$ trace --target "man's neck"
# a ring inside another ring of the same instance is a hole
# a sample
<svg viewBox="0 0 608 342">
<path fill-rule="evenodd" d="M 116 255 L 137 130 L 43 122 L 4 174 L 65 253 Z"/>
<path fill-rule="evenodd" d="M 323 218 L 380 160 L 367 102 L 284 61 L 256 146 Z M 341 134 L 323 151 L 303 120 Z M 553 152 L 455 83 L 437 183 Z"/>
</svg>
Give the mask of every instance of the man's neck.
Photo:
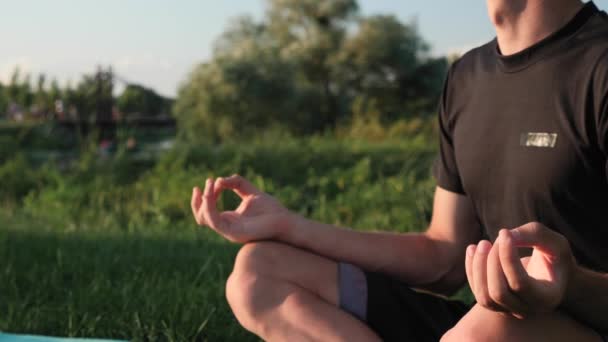
<svg viewBox="0 0 608 342">
<path fill-rule="evenodd" d="M 496 30 L 498 43 L 502 55 L 511 55 L 521 51 L 535 44 L 558 30 L 563 26 L 584 6 L 580 0 L 487 0 L 489 14 Z"/>
</svg>

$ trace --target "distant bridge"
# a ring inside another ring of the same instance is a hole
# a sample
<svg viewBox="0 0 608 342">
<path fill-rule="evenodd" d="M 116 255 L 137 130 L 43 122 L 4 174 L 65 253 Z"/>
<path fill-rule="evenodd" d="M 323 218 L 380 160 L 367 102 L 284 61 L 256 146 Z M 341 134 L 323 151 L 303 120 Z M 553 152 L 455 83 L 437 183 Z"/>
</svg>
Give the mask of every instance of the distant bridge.
<svg viewBox="0 0 608 342">
<path fill-rule="evenodd" d="M 159 128 L 176 128 L 176 121 L 173 117 L 167 116 L 163 116 L 161 117 L 142 117 L 119 120 L 97 120 L 93 122 L 78 120 L 56 120 L 57 124 L 61 126 L 71 128 L 78 127 L 93 126 L 105 129 L 114 129 L 121 126 Z"/>
</svg>

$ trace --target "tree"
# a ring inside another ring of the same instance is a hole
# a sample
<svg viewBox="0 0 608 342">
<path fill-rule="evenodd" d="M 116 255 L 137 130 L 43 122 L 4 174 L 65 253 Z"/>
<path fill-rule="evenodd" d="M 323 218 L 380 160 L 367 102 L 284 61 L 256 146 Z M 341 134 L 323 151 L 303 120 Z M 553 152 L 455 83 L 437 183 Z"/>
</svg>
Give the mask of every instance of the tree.
<svg viewBox="0 0 608 342">
<path fill-rule="evenodd" d="M 31 74 L 26 74 L 19 88 L 19 95 L 17 99 L 17 103 L 21 104 L 25 108 L 27 109 L 31 107 L 33 103 L 34 95 L 31 84 Z"/>
<path fill-rule="evenodd" d="M 31 86 L 31 76 L 28 74 L 21 78 L 21 72 L 18 66 L 13 71 L 10 82 L 7 88 L 7 95 L 9 103 L 14 103 L 19 105 L 27 109 L 32 105 L 33 99 L 33 94 Z"/>
<path fill-rule="evenodd" d="M 116 103 L 119 110 L 126 115 L 133 114 L 143 116 L 152 117 L 168 113 L 171 101 L 161 96 L 151 89 L 138 85 L 132 84 L 128 84 L 120 96 L 117 98 Z"/>
<path fill-rule="evenodd" d="M 21 88 L 20 87 L 20 71 L 19 67 L 16 67 L 13 71 L 10 81 L 7 87 L 6 92 L 8 99 L 11 102 L 17 103 L 19 101 Z"/>
<path fill-rule="evenodd" d="M 1 116 L 5 115 L 7 110 L 8 104 L 8 100 L 6 87 L 4 86 L 0 83 L 0 116 Z"/>
<path fill-rule="evenodd" d="M 91 75 L 83 75 L 82 80 L 78 83 L 77 88 L 69 91 L 69 104 L 76 106 L 79 121 L 94 122 L 107 122 L 112 120 L 113 94 L 113 76 L 111 68 L 105 69 L 99 67 L 96 73 Z"/>
<path fill-rule="evenodd" d="M 38 79 L 35 91 L 33 95 L 33 103 L 39 113 L 45 115 L 51 111 L 51 105 L 49 97 L 48 99 L 48 94 L 45 88 L 46 84 L 46 77 L 43 73 L 38 76 Z"/>
<path fill-rule="evenodd" d="M 358 99 L 357 105 L 370 106 L 370 112 L 382 113 L 382 121 L 394 121 L 406 115 L 416 115 L 429 111 L 436 106 L 444 76 L 447 70 L 447 61 L 443 58 L 429 58 L 428 53 L 429 48 L 419 35 L 414 25 L 405 25 L 393 16 L 378 15 L 362 19 L 355 34 L 346 41 L 337 62 L 340 75 L 349 86 L 350 95 Z"/>
<path fill-rule="evenodd" d="M 198 139 L 202 136 L 215 139 L 243 134 L 261 128 L 278 125 L 298 134 L 309 134 L 336 128 L 339 123 L 348 121 L 355 115 L 376 115 L 385 122 L 434 111 L 446 68 L 446 61 L 442 58 L 433 59 L 428 56 L 428 46 L 419 35 L 415 25 L 401 23 L 393 16 L 359 17 L 357 1 L 353 0 L 269 0 L 266 15 L 259 23 L 247 16 L 233 21 L 216 43 L 212 60 L 197 66 L 180 88 L 174 109 L 182 135 L 188 139 Z"/>
<path fill-rule="evenodd" d="M 268 27 L 271 35 L 275 37 L 280 47 L 281 57 L 293 62 L 304 87 L 313 101 L 309 105 L 314 106 L 317 118 L 314 122 L 313 130 L 321 130 L 327 127 L 334 127 L 339 120 L 345 116 L 347 109 L 340 100 L 343 89 L 335 74 L 335 61 L 342 47 L 348 27 L 358 15 L 358 6 L 356 0 L 328 0 L 324 1 L 308 0 L 271 0 L 268 13 Z"/>
<path fill-rule="evenodd" d="M 293 73 L 289 64 L 282 61 L 272 49 L 272 45 L 264 41 L 264 37 L 257 36 L 264 31 L 257 30 L 249 19 L 244 18 L 234 23 L 218 43 L 216 49 L 216 58 L 213 63 L 202 63 L 192 72 L 184 86 L 180 88 L 174 110 L 183 135 L 191 139 L 199 139 L 203 137 L 214 140 L 236 135 L 242 135 L 281 120 L 289 111 L 289 99 L 293 99 Z"/>
<path fill-rule="evenodd" d="M 48 93 L 48 98 L 51 104 L 51 106 L 54 106 L 55 101 L 60 100 L 62 100 L 63 96 L 63 92 L 58 83 L 56 79 L 52 79 Z"/>
</svg>

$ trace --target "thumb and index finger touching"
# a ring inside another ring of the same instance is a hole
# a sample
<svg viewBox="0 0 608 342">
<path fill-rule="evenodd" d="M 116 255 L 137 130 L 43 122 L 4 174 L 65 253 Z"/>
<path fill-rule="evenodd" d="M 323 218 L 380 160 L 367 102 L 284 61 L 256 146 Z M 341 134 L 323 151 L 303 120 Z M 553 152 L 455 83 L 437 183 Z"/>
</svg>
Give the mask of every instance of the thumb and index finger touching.
<svg viewBox="0 0 608 342">
<path fill-rule="evenodd" d="M 214 190 L 215 186 L 214 180 L 210 178 L 206 180 L 205 186 L 203 191 L 198 187 L 194 187 L 192 193 L 191 205 L 193 214 L 198 225 L 206 225 L 214 229 L 220 229 L 224 223 L 218 210 L 217 211 L 216 203 L 217 197 Z"/>
<path fill-rule="evenodd" d="M 569 252 L 567 240 L 561 235 L 553 231 L 539 223 L 530 223 L 511 230 L 504 229 L 500 232 L 498 240 L 499 248 L 499 254 L 505 277 L 511 289 L 522 298 L 531 303 L 543 297 L 544 290 L 545 286 L 541 284 L 529 275 L 521 261 L 517 248 L 520 247 L 531 247 L 537 249 L 544 254 L 550 259 L 557 260 Z"/>
<path fill-rule="evenodd" d="M 244 178 L 238 175 L 234 175 L 226 178 L 217 178 L 215 185 L 215 189 L 216 195 L 224 189 L 228 189 L 234 191 L 237 195 L 243 199 L 246 197 L 259 194 L 261 192 L 254 185 Z"/>
<path fill-rule="evenodd" d="M 219 214 L 216 208 L 216 201 L 222 191 L 226 189 L 234 191 L 237 195 L 243 199 L 246 197 L 261 193 L 256 187 L 244 178 L 238 175 L 233 175 L 227 178 L 219 177 L 214 180 L 211 178 L 207 179 L 204 190 L 202 190 L 197 186 L 193 188 L 191 202 L 191 206 L 194 217 L 199 225 L 212 224 L 211 220 L 218 224 L 220 219 Z"/>
<path fill-rule="evenodd" d="M 542 223 L 532 222 L 506 232 L 512 239 L 513 244 L 517 247 L 531 247 L 537 249 L 547 255 L 556 258 L 562 255 L 569 250 L 568 242 L 565 237 L 541 224 Z"/>
<path fill-rule="evenodd" d="M 564 254 L 568 242 L 564 237 L 539 223 L 529 223 L 514 229 L 502 229 L 499 233 L 498 239 L 501 261 L 506 274 L 508 278 L 524 280 L 527 274 L 519 256 L 517 249 L 521 247 L 530 247 L 538 250 L 550 258 L 555 259 Z"/>
</svg>

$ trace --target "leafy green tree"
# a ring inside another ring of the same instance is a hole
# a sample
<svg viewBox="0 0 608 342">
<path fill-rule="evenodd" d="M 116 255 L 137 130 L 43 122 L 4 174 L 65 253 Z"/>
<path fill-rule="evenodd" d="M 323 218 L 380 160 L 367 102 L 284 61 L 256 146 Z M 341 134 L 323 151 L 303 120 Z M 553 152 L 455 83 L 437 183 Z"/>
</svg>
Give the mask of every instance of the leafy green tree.
<svg viewBox="0 0 608 342">
<path fill-rule="evenodd" d="M 57 100 L 61 100 L 63 97 L 63 92 L 58 83 L 56 79 L 52 79 L 48 93 L 48 98 L 51 103 L 51 106 L 54 106 L 54 102 Z"/>
<path fill-rule="evenodd" d="M 316 118 L 313 122 L 313 130 L 321 130 L 326 127 L 334 127 L 339 120 L 345 116 L 347 109 L 341 100 L 344 89 L 336 74 L 336 60 L 345 39 L 348 26 L 358 17 L 358 3 L 354 0 L 328 0 L 324 1 L 308 0 L 271 0 L 268 13 L 268 28 L 271 35 L 275 37 L 280 48 L 281 57 L 290 61 L 295 64 L 298 79 L 302 81 L 302 87 L 307 91 L 310 108 L 314 110 Z"/>
<path fill-rule="evenodd" d="M 51 104 L 46 88 L 46 76 L 43 74 L 38 75 L 38 79 L 35 91 L 33 95 L 34 99 L 33 98 L 33 103 L 37 109 L 41 113 L 46 113 L 50 112 L 51 108 Z"/>
<path fill-rule="evenodd" d="M 8 100 L 8 101 L 16 103 L 19 101 L 21 87 L 20 89 L 20 71 L 19 67 L 16 67 L 13 71 L 10 81 L 6 89 L 6 93 Z"/>
<path fill-rule="evenodd" d="M 170 100 L 163 97 L 151 89 L 138 85 L 128 84 L 116 101 L 119 110 L 126 115 L 133 114 L 144 116 L 157 116 L 161 114 L 165 114 L 169 112 Z"/>
<path fill-rule="evenodd" d="M 32 105 L 34 96 L 31 85 L 31 78 L 29 74 L 28 74 L 21 78 L 21 72 L 18 66 L 13 71 L 10 82 L 7 88 L 7 95 L 9 103 L 14 103 L 19 105 L 26 109 L 27 109 Z"/>
<path fill-rule="evenodd" d="M 339 57 L 337 64 L 341 78 L 348 84 L 348 88 L 358 101 L 356 101 L 359 111 L 381 114 L 381 121 L 391 122 L 409 115 L 418 115 L 431 110 L 436 104 L 447 67 L 446 58 L 430 58 L 428 54 L 429 48 L 419 35 L 415 26 L 403 24 L 393 15 L 376 15 L 361 20 L 356 33 L 346 41 Z"/>
<path fill-rule="evenodd" d="M 23 106 L 28 109 L 32 106 L 34 98 L 34 92 L 32 88 L 31 81 L 31 74 L 26 74 L 20 85 L 20 89 L 18 99 L 17 97 L 17 102 Z"/>
<path fill-rule="evenodd" d="M 254 22 L 251 18 L 245 17 L 235 20 L 218 41 L 215 48 L 215 60 L 211 63 L 204 63 L 195 68 L 184 86 L 180 89 L 174 110 L 181 128 L 181 133 L 191 139 L 203 138 L 214 140 L 237 135 L 245 135 L 276 122 L 288 122 L 285 116 L 292 113 L 290 106 L 295 96 L 293 87 L 295 83 L 291 64 L 282 60 L 279 56 L 276 45 L 264 27 Z"/>
<path fill-rule="evenodd" d="M 69 104 L 74 105 L 77 109 L 79 121 L 96 122 L 110 121 L 112 119 L 113 93 L 113 77 L 111 69 L 104 70 L 101 66 L 96 73 L 91 75 L 84 75 L 74 91 L 73 89 L 69 95 Z"/>
<path fill-rule="evenodd" d="M 374 116 L 383 122 L 390 122 L 410 116 L 434 111 L 447 65 L 444 58 L 429 58 L 427 45 L 419 35 L 414 25 L 401 23 L 393 16 L 360 17 L 356 0 L 269 0 L 266 15 L 259 23 L 247 16 L 233 21 L 217 41 L 212 60 L 196 67 L 180 89 L 174 108 L 181 134 L 188 139 L 210 138 L 215 139 L 251 134 L 270 126 L 281 126 L 296 134 L 310 134 L 336 128 L 340 123 L 350 121 L 354 115 Z"/>
<path fill-rule="evenodd" d="M 0 83 L 0 116 L 3 116 L 6 112 L 8 105 L 8 99 L 6 87 Z"/>
</svg>

